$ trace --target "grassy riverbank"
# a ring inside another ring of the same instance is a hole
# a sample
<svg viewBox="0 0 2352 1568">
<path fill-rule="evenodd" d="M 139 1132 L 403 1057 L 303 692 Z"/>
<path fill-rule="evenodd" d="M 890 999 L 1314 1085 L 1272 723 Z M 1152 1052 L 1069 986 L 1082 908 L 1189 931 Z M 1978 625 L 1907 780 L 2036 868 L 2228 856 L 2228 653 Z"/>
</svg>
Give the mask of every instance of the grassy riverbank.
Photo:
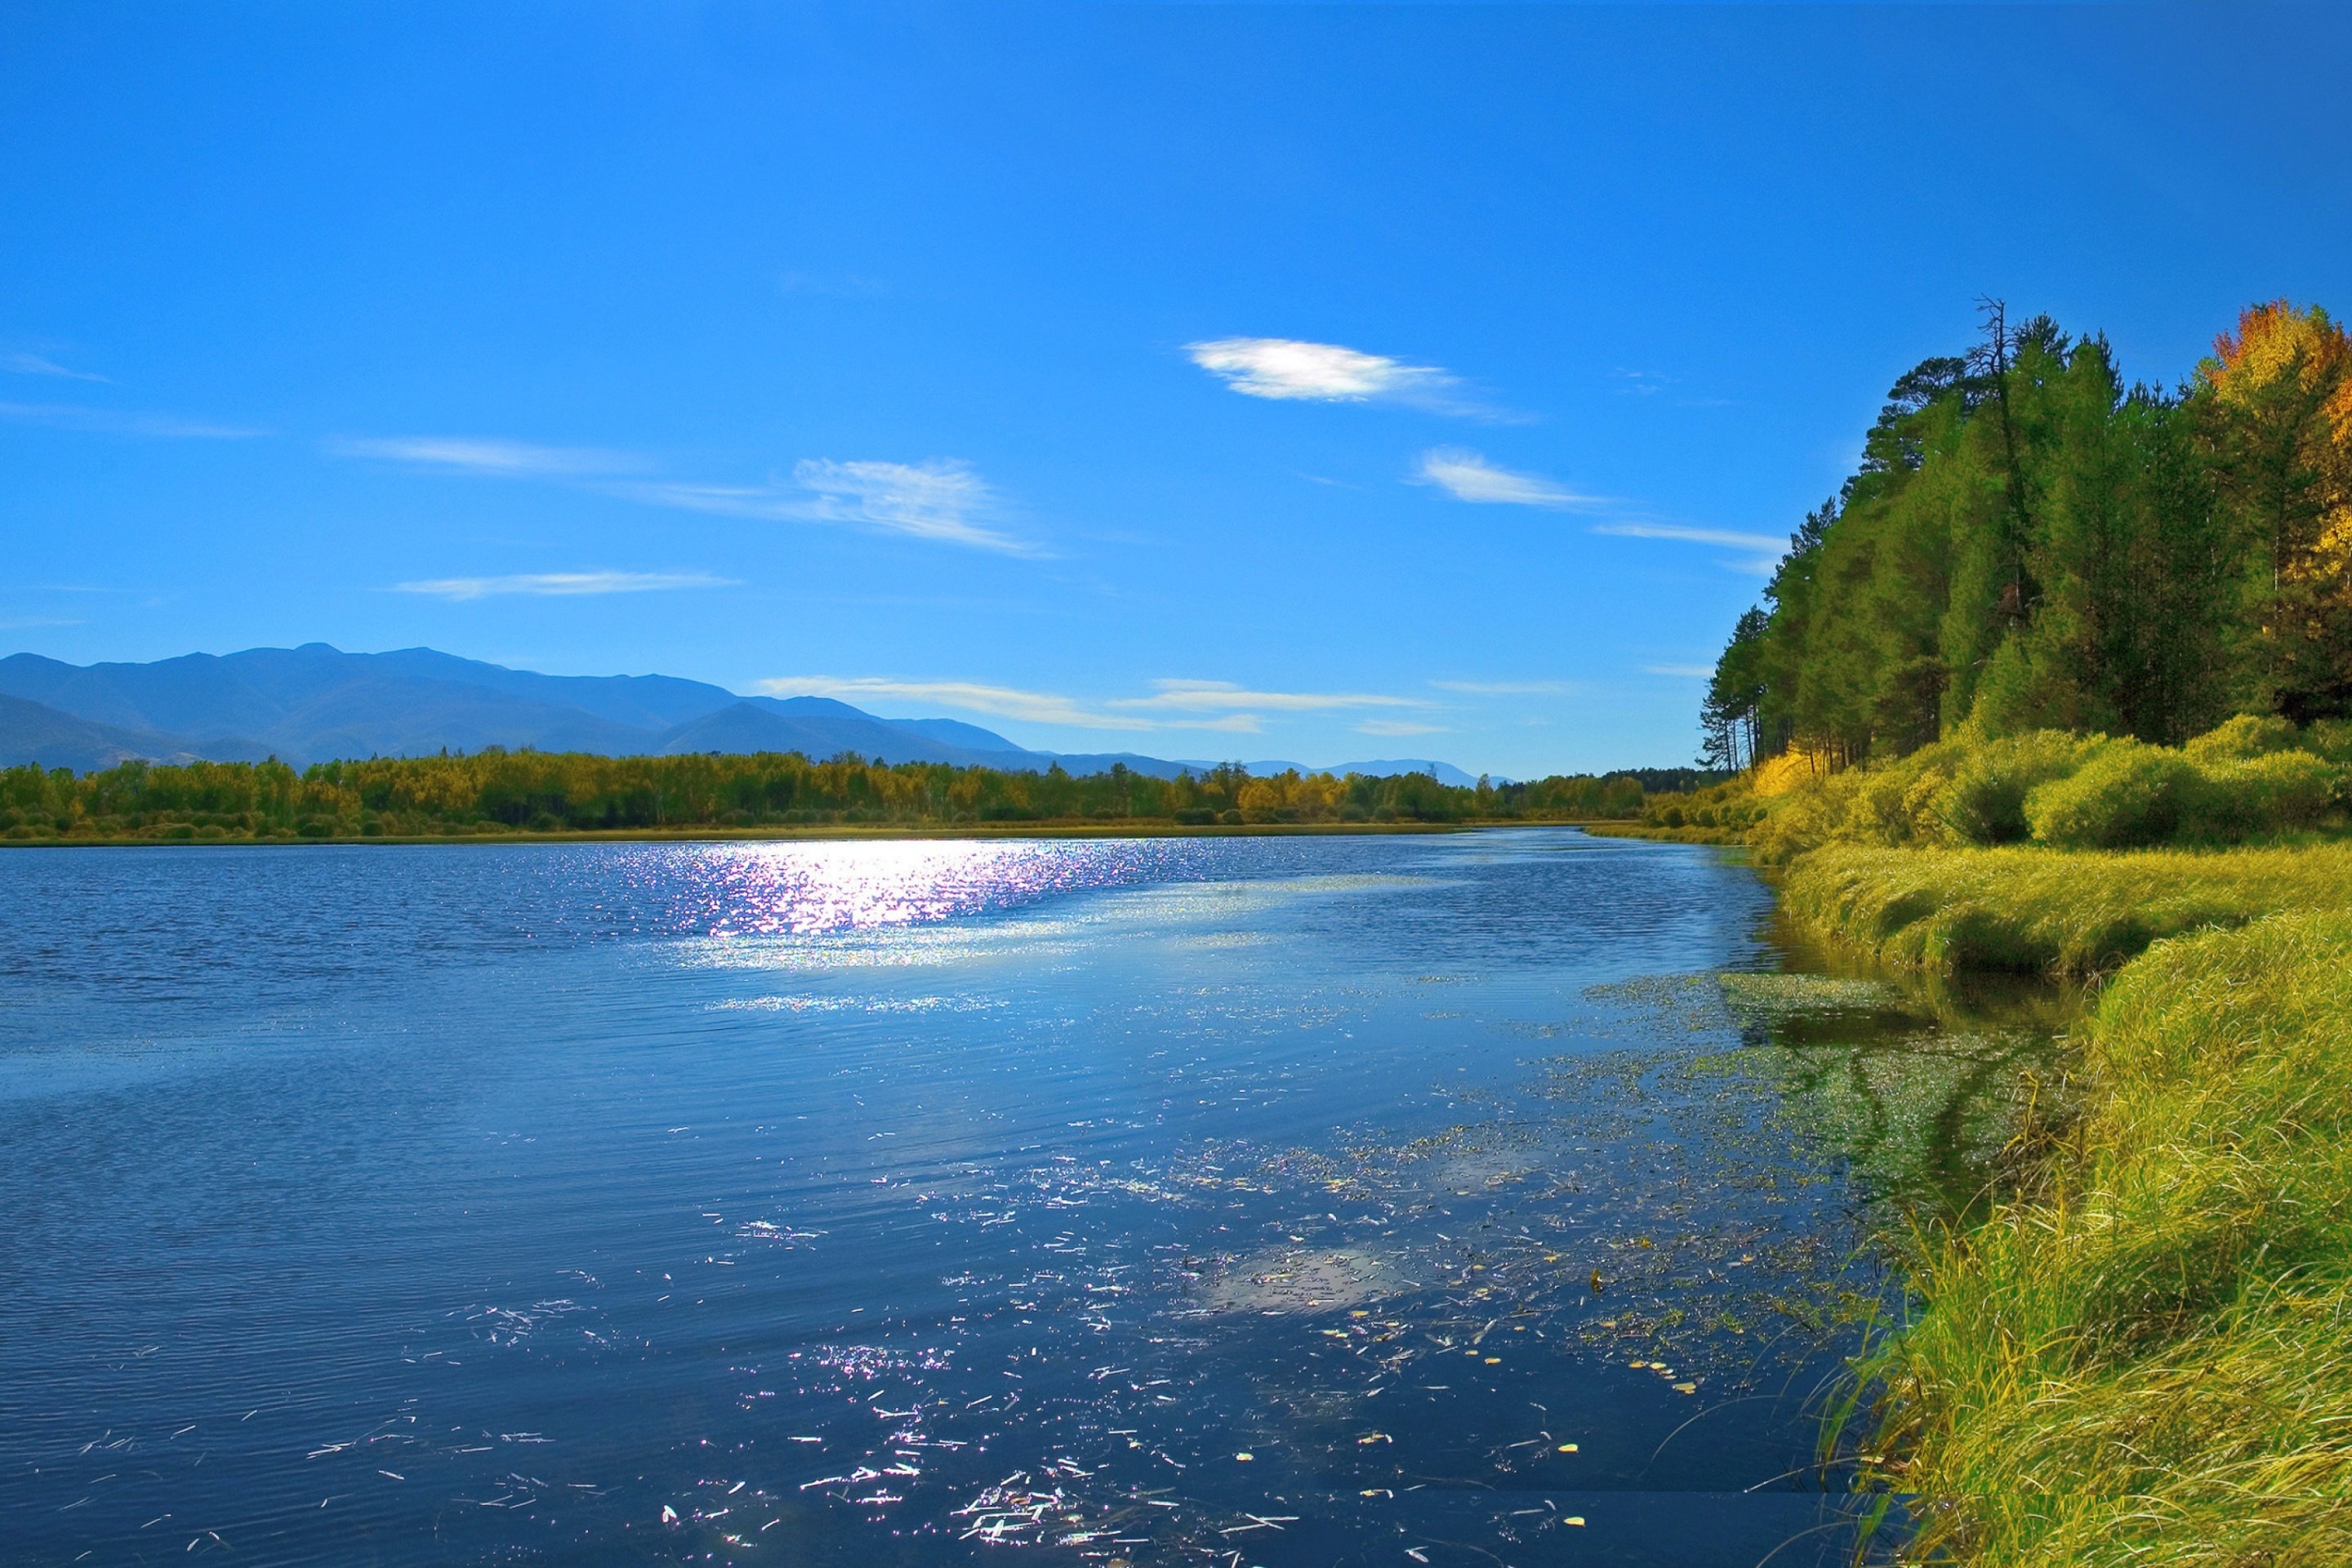
<svg viewBox="0 0 2352 1568">
<path fill-rule="evenodd" d="M 1895 966 L 1937 970 L 1998 969 L 2089 976 L 2112 971 L 2159 940 L 2213 929 L 2237 927 L 2284 910 L 2352 909 L 2352 845 L 2336 844 L 2217 852 L 2157 850 L 2097 854 L 2021 847 L 1988 849 L 1892 849 L 1833 843 L 1803 855 L 1789 868 L 1782 889 L 1786 906 L 1813 925 Z"/>
<path fill-rule="evenodd" d="M 1914 1265 L 1916 1314 L 1878 1347 L 1864 1372 L 1880 1391 L 1870 1447 L 1883 1484 L 1918 1499 L 1915 1560 L 1989 1564 L 2339 1564 L 2352 1561 L 2352 844 L 2319 841 L 2240 849 L 2105 851 L 2033 847 L 1897 848 L 1833 840 L 1799 854 L 1785 871 L 1785 904 L 1808 923 L 1879 961 L 1927 971 L 2032 970 L 2105 977 L 2100 1000 L 2017 1155 L 2018 1182 L 1980 1225 L 1922 1231 Z"/>
<path fill-rule="evenodd" d="M 1915 1279 L 1925 1308 L 1870 1365 L 1885 1390 L 1876 1449 L 1890 1456 L 1886 1482 L 1925 1500 L 1915 1555 L 1998 1564 L 2342 1564 L 2352 1560 L 2352 915 L 2283 914 L 2244 927 L 2162 942 L 2117 973 L 2080 1043 L 2079 1070 L 2091 1092 L 2042 1157 L 2044 1183 L 1967 1233 L 1927 1240 Z"/>
</svg>

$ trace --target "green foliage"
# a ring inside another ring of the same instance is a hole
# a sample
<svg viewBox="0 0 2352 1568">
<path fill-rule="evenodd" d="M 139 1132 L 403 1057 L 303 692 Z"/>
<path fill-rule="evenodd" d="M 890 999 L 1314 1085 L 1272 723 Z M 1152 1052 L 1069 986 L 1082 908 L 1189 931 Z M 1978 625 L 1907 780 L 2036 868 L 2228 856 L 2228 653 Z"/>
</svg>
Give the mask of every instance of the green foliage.
<svg viewBox="0 0 2352 1568">
<path fill-rule="evenodd" d="M 2040 731 L 1986 741 L 1973 730 L 1906 756 L 1835 772 L 1751 806 L 1763 818 L 1745 834 L 1759 861 L 1778 865 L 1832 843 L 1885 847 L 2034 842 L 2069 848 L 2121 848 L 2167 844 L 2219 846 L 2343 829 L 2352 764 L 2332 761 L 2310 747 L 2343 748 L 2344 736 L 2327 724 L 2302 732 L 2276 719 L 2239 719 L 2176 750 L 2123 739 Z"/>
<path fill-rule="evenodd" d="M 473 755 L 320 763 L 299 774 L 278 762 L 162 766 L 135 762 L 84 776 L 26 766 L 0 771 L 0 836 L 9 839 L 310 839 L 604 832 L 677 832 L 814 826 L 948 826 L 995 823 L 1226 825 L 1552 821 L 1636 816 L 1644 802 L 1640 781 L 1626 775 L 1553 777 L 1531 783 L 1452 788 L 1423 773 L 1383 777 L 1284 774 L 1255 779 L 1235 764 L 1171 781 L 1118 767 L 1085 777 L 919 763 L 882 764 L 847 754 L 819 763 L 794 753 L 618 758 L 489 749 Z"/>
<path fill-rule="evenodd" d="M 2352 935 L 2342 857 L 2330 852 L 2327 879 L 2298 876 L 2273 889 L 2281 905 L 2317 892 L 2333 907 L 2162 944 L 2125 968 L 2108 987 L 2083 1047 L 2080 1070 L 2092 1088 L 2082 1117 L 2048 1152 L 2047 1188 L 1999 1208 L 1989 1224 L 1927 1238 L 1916 1276 L 1926 1307 L 1864 1369 L 1885 1389 L 1877 1451 L 1903 1456 L 1885 1481 L 1923 1499 L 1914 1559 L 1994 1563 L 2334 1565 L 2352 1561 Z M 2098 881 L 2137 861 L 2073 858 Z"/>
<path fill-rule="evenodd" d="M 1989 308 L 1985 338 L 1968 355 L 1926 360 L 1892 388 L 1854 475 L 1793 534 L 1759 611 L 1742 617 L 1718 664 L 1701 717 L 1709 756 L 1755 762 L 1793 746 L 1839 763 L 1905 755 L 1962 730 L 1994 738 L 2051 728 L 2175 745 L 2240 711 L 2311 719 L 2352 714 L 2352 342 L 2323 311 L 2258 306 L 2178 395 L 2126 384 L 2104 338 L 2074 338 L 2043 317 L 2011 330 L 1999 306 Z"/>
<path fill-rule="evenodd" d="M 2180 752 L 2126 739 L 2096 747 L 2083 765 L 2071 773 L 2039 784 L 2027 797 L 2024 810 L 2034 839 L 2044 844 L 2074 848 L 2120 848 L 2159 844 L 2170 838 L 2182 823 L 2184 803 L 2200 780 L 2196 765 Z"/>
<path fill-rule="evenodd" d="M 2087 854 L 2032 847 L 1900 850 L 1832 843 L 1801 857 L 1787 871 L 1782 895 L 1791 911 L 1885 962 L 1902 967 L 1944 972 L 1976 968 L 2094 975 L 2111 970 L 2160 939 L 2215 927 L 2234 927 L 2284 909 L 2352 909 L 2352 845 L 2223 851 L 2147 850 L 2117 854 Z"/>
<path fill-rule="evenodd" d="M 2209 732 L 2188 741 L 2182 749 L 2190 759 L 2201 764 L 2247 760 L 2296 747 L 2300 740 L 2294 724 L 2280 717 L 2242 714 L 2231 719 Z"/>
<path fill-rule="evenodd" d="M 2056 731 L 2033 731 L 1969 747 L 1947 786 L 1934 803 L 1935 814 L 1956 839 L 1969 844 L 1993 845 L 2024 840 L 2031 831 L 2025 810 L 2027 797 L 2038 787 L 2073 773 L 2093 744 Z"/>
<path fill-rule="evenodd" d="M 2185 804 L 2184 827 L 2187 837 L 2233 842 L 2264 834 L 2314 826 L 2336 807 L 2346 778 L 2345 769 L 2302 750 L 2282 750 L 2240 761 L 2218 761 L 2203 765 Z"/>
</svg>

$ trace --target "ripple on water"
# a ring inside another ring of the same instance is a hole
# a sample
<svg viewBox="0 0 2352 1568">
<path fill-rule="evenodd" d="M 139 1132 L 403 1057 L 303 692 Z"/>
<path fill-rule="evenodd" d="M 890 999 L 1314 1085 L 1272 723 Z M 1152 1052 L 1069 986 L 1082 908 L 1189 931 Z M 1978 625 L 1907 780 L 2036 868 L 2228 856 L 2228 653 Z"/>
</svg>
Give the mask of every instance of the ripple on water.
<svg viewBox="0 0 2352 1568">
<path fill-rule="evenodd" d="M 1478 837 L 359 849 L 0 856 L 15 921 L 0 931 L 0 1090 L 12 1200 L 0 1214 L 0 1500 L 26 1561 L 235 1552 L 257 1563 L 331 1561 L 358 1541 L 386 1564 L 512 1557 L 964 1562 L 976 1546 L 1052 1546 L 1093 1562 L 1536 1559 L 1578 1547 L 1631 1563 L 1801 1563 L 1847 1548 L 1811 1465 L 1817 1426 L 1802 1397 L 1854 1340 L 1839 1310 L 1882 1282 L 1860 1241 L 1870 1194 L 1950 1153 L 1942 1106 L 1981 1105 L 2018 1036 L 1844 981 L 1771 975 L 1762 889 L 1709 851 L 1536 832 Z"/>
</svg>

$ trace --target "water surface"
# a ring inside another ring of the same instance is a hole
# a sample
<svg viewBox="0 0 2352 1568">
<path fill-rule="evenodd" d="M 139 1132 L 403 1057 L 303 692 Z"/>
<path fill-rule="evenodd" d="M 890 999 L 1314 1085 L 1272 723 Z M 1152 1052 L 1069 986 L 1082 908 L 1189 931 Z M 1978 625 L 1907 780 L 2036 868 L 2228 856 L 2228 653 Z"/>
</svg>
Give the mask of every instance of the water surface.
<svg viewBox="0 0 2352 1568">
<path fill-rule="evenodd" d="M 1863 980 L 1790 985 L 1756 878 L 1716 852 L 1552 830 L 1428 837 L 12 851 L 0 857 L 0 1499 L 8 1561 L 948 1563 L 1024 1549 L 1069 1562 L 1259 1563 L 1810 1563 L 1852 1550 L 1835 1477 L 1814 1466 L 1820 1391 L 1855 1340 L 1833 1303 L 1882 1287 L 1859 1224 L 1873 1194 L 1971 1178 L 1953 1082 L 1997 1081 L 2008 1050 Z M 1922 1081 L 1906 1064 L 1924 1038 L 1959 1066 Z"/>
</svg>

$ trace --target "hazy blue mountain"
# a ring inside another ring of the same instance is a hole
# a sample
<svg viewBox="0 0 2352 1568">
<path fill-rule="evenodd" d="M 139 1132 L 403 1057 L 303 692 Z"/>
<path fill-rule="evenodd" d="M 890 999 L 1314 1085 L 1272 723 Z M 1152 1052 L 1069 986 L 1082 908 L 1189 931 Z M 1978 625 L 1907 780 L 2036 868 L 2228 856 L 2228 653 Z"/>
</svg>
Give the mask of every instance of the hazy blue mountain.
<svg viewBox="0 0 2352 1568">
<path fill-rule="evenodd" d="M 651 749 L 667 754 L 703 752 L 798 752 L 819 760 L 847 751 L 865 757 L 882 756 L 892 762 L 929 762 L 970 765 L 1010 766 L 1041 768 L 1045 764 L 1033 753 L 1002 750 L 976 752 L 940 742 L 902 721 L 886 721 L 827 700 L 809 699 L 836 711 L 795 710 L 792 700 L 761 704 L 756 700 L 744 700 L 668 730 Z"/>
<path fill-rule="evenodd" d="M 946 719 L 921 719 L 896 721 L 903 727 L 965 751 L 980 752 L 1020 752 L 1024 750 L 1002 735 L 966 722 Z M 800 699 L 804 702 L 821 700 L 816 699 Z"/>
<path fill-rule="evenodd" d="M 79 773 L 107 768 L 129 759 L 188 760 L 194 755 L 183 742 L 148 731 L 125 729 L 83 720 L 44 704 L 15 697 L 0 696 L 0 766 L 36 763 L 45 767 L 67 767 Z"/>
<path fill-rule="evenodd" d="M 621 755 L 797 751 L 818 760 L 850 751 L 866 758 L 1039 771 L 1057 763 L 1072 773 L 1101 773 L 1119 763 L 1137 773 L 1168 778 L 1212 766 L 1131 754 L 1030 752 L 991 730 L 951 719 L 887 720 L 828 697 L 745 697 L 712 684 L 663 676 L 557 677 L 463 658 L 424 647 L 354 655 L 316 642 L 294 648 L 257 648 L 224 656 L 192 655 L 148 663 L 70 664 L 28 653 L 0 658 L 0 696 L 24 705 L 0 712 L 0 766 L 31 760 L 83 770 L 136 755 L 250 761 L 274 755 L 299 765 L 337 758 L 478 751 L 488 745 Z M 1409 761 L 1351 763 L 1331 771 L 1388 773 L 1434 769 L 1445 782 L 1474 782 L 1447 764 Z M 1260 762 L 1252 773 L 1279 772 L 1295 764 Z"/>
</svg>

